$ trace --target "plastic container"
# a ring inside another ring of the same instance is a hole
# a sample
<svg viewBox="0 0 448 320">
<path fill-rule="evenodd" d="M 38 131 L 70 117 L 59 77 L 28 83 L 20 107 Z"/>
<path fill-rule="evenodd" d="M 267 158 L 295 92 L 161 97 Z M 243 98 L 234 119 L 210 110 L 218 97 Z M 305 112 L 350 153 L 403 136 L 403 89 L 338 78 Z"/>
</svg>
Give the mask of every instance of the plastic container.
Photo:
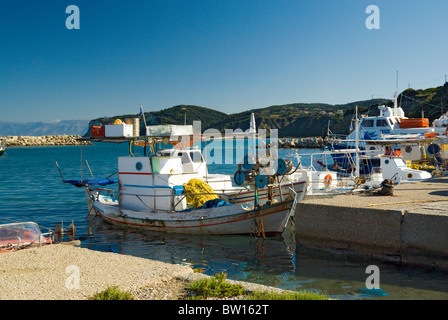
<svg viewBox="0 0 448 320">
<path fill-rule="evenodd" d="M 94 137 L 104 137 L 105 135 L 105 127 L 103 126 L 92 126 L 92 131 L 91 136 Z"/>
<path fill-rule="evenodd" d="M 133 126 L 131 125 L 123 124 L 121 125 L 106 125 L 105 128 L 105 137 L 132 137 Z"/>
<path fill-rule="evenodd" d="M 400 127 L 403 128 L 418 128 L 429 127 L 429 119 L 427 118 L 411 118 L 409 119 L 401 119 L 400 123 Z"/>
</svg>

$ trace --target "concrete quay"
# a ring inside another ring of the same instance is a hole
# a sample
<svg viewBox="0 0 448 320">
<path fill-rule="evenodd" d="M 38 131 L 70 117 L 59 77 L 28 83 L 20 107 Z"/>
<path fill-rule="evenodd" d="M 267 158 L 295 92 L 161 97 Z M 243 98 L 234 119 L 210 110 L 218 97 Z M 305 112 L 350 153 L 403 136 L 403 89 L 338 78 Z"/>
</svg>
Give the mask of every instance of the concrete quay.
<svg viewBox="0 0 448 320">
<path fill-rule="evenodd" d="M 316 247 L 338 252 L 370 255 L 384 260 L 402 264 L 429 267 L 448 271 L 448 176 L 423 182 L 395 185 L 392 196 L 384 196 L 373 193 L 338 195 L 333 197 L 321 198 L 305 198 L 297 207 L 294 217 L 297 244 Z"/>
</svg>

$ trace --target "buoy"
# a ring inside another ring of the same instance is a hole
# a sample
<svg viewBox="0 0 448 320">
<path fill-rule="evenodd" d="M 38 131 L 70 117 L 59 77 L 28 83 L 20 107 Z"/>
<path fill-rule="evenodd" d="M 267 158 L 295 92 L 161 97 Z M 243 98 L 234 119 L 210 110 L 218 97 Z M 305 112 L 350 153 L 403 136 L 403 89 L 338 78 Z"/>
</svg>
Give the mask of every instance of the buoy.
<svg viewBox="0 0 448 320">
<path fill-rule="evenodd" d="M 440 151 L 440 146 L 437 144 L 433 143 L 428 146 L 428 152 L 433 155 L 439 153 Z"/>
<path fill-rule="evenodd" d="M 265 175 L 259 174 L 255 177 L 255 185 L 259 188 L 264 188 L 267 184 L 267 179 Z"/>
<path fill-rule="evenodd" d="M 329 186 L 331 184 L 332 180 L 332 176 L 329 174 L 327 174 L 324 179 L 324 181 L 325 185 Z"/>
<path fill-rule="evenodd" d="M 234 175 L 234 180 L 236 184 L 240 186 L 244 185 L 246 180 L 246 176 L 244 172 L 240 170 L 238 170 Z"/>
<path fill-rule="evenodd" d="M 277 174 L 279 175 L 283 175 L 289 173 L 292 169 L 292 162 L 290 159 L 286 159 L 280 158 L 278 160 L 277 170 Z"/>
</svg>

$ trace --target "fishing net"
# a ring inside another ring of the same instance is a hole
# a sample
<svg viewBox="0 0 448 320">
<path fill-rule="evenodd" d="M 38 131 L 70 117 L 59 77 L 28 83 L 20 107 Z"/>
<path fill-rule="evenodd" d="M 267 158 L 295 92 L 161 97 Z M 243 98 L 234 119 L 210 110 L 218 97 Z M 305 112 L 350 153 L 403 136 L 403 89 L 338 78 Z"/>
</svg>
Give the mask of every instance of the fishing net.
<svg viewBox="0 0 448 320">
<path fill-rule="evenodd" d="M 218 198 L 217 194 L 214 194 L 214 190 L 205 182 L 199 179 L 195 178 L 189 180 L 187 184 L 183 184 L 184 189 L 183 193 L 188 194 L 186 197 L 187 204 L 195 208 L 203 206 L 205 202 Z"/>
</svg>

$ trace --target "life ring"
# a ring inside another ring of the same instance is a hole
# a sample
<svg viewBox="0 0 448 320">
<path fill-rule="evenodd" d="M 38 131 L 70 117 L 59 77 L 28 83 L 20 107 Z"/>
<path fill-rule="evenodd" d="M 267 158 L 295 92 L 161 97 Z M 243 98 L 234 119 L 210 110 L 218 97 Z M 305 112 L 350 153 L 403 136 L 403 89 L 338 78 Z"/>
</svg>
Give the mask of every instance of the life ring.
<svg viewBox="0 0 448 320">
<path fill-rule="evenodd" d="M 325 185 L 329 186 L 330 185 L 332 180 L 332 176 L 329 174 L 327 174 L 324 179 L 324 181 Z"/>
</svg>

